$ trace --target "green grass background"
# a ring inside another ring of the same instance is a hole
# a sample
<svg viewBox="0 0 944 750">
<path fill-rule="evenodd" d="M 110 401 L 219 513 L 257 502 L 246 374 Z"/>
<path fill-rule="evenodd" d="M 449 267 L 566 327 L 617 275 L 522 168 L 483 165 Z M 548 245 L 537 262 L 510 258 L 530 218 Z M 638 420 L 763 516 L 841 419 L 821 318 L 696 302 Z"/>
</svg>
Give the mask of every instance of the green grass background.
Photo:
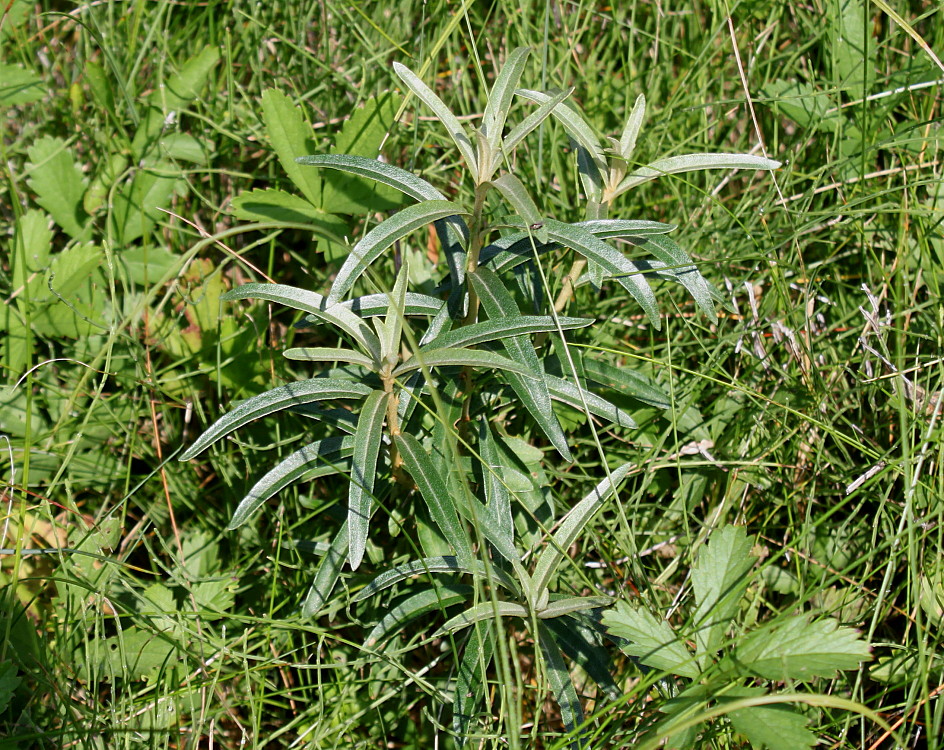
<svg viewBox="0 0 944 750">
<path fill-rule="evenodd" d="M 311 153 L 328 150 L 342 123 L 369 97 L 399 88 L 390 63 L 409 64 L 462 116 L 479 115 L 496 65 L 517 45 L 533 47 L 524 85 L 545 89 L 567 85 L 600 133 L 616 135 L 639 92 L 649 104 L 638 160 L 699 151 L 762 152 L 785 163 L 775 174 L 713 172 L 660 179 L 620 197 L 610 215 L 677 223 L 675 237 L 732 305 L 714 321 L 701 316 L 678 289 L 661 289 L 664 329 L 655 332 L 619 289 L 579 290 L 577 303 L 601 322 L 583 343 L 620 367 L 639 367 L 672 394 L 673 408 L 632 433 L 601 430 L 602 458 L 579 414 L 571 414 L 577 465 L 544 464 L 559 513 L 581 496 L 605 462 L 639 464 L 621 496 L 628 527 L 612 511 L 601 515 L 573 552 L 572 580 L 638 596 L 661 611 L 687 595 L 689 569 L 710 528 L 726 521 L 746 524 L 763 556 L 746 617 L 812 610 L 858 628 L 873 645 L 873 662 L 817 689 L 878 711 L 909 747 L 940 747 L 944 584 L 941 412 L 944 256 L 941 91 L 944 19 L 936 2 L 864 3 L 849 0 L 625 3 L 383 2 L 25 3 L 1 4 L 3 180 L 0 184 L 0 347 L 0 446 L 3 552 L 0 562 L 0 695 L 3 747 L 427 747 L 448 742 L 448 711 L 437 698 L 451 677 L 450 644 L 425 640 L 442 618 L 420 623 L 398 651 L 377 656 L 359 645 L 382 608 L 349 606 L 349 591 L 409 553 L 393 522 L 368 550 L 369 565 L 337 590 L 327 613 L 309 622 L 297 616 L 323 544 L 338 526 L 346 489 L 341 481 L 300 484 L 281 493 L 251 525 L 225 532 L 232 510 L 255 480 L 298 443 L 306 424 L 286 418 L 262 421 L 193 463 L 173 461 L 229 404 L 299 375 L 278 354 L 293 341 L 292 316 L 279 308 L 220 305 L 218 295 L 239 282 L 269 278 L 323 292 L 335 267 L 304 231 L 237 231 L 231 201 L 248 188 L 291 187 L 267 142 L 261 118 L 261 92 L 273 86 L 297 101 L 312 124 Z M 548 217 L 582 220 L 579 184 L 564 132 L 549 122 L 519 155 L 517 170 Z M 412 103 L 390 132 L 384 156 L 461 199 L 471 192 L 442 129 Z M 516 709 L 482 724 L 482 746 L 551 747 L 560 728 L 525 641 L 508 634 L 521 655 Z M 73 154 L 76 190 L 105 185 L 85 235 L 42 216 L 35 166 L 53 137 Z M 219 53 L 199 91 L 156 131 L 189 136 L 155 164 L 135 158 L 135 138 L 167 83 L 204 46 Z M 613 705 L 582 684 L 597 747 L 631 747 L 647 717 L 634 666 L 617 658 L 617 679 L 628 699 Z M 814 726 L 828 747 L 893 747 L 881 728 L 855 713 L 824 708 Z M 111 186 L 140 173 L 163 178 L 122 227 Z M 48 236 L 48 257 L 30 260 L 27 240 Z M 738 737 L 722 732 L 704 741 L 736 748 Z M 567 265 L 548 269 L 558 285 Z M 627 554 L 655 548 L 634 563 Z"/>
</svg>

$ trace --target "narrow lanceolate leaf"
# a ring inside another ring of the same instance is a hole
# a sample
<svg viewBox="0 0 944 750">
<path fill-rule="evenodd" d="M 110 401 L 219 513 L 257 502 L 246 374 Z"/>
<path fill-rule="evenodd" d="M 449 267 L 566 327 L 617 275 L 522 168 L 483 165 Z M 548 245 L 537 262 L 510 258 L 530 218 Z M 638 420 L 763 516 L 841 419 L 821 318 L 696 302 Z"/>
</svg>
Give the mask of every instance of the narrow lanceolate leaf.
<svg viewBox="0 0 944 750">
<path fill-rule="evenodd" d="M 243 299 L 260 299 L 276 302 L 310 314 L 319 320 L 330 323 L 347 333 L 374 357 L 379 359 L 380 348 L 379 341 L 374 333 L 366 323 L 349 309 L 339 305 L 330 305 L 323 296 L 313 292 L 286 285 L 251 283 L 243 285 L 224 294 L 221 299 L 229 301 Z"/>
<path fill-rule="evenodd" d="M 487 419 L 483 417 L 479 423 L 479 442 L 478 446 L 482 461 L 483 482 L 486 501 L 485 514 L 485 523 L 491 530 L 494 537 L 500 540 L 501 546 L 512 551 L 514 550 L 514 526 L 510 502 L 510 492 L 505 483 L 504 474 L 504 467 Z"/>
<path fill-rule="evenodd" d="M 192 459 L 212 444 L 226 435 L 251 421 L 292 406 L 337 398 L 360 398 L 368 395 L 372 390 L 366 386 L 348 380 L 325 378 L 288 384 L 274 389 L 242 402 L 237 408 L 223 416 L 216 422 L 186 451 L 179 457 L 181 461 Z"/>
<path fill-rule="evenodd" d="M 809 623 L 806 617 L 798 615 L 784 619 L 750 633 L 738 643 L 734 653 L 736 662 L 746 674 L 776 681 L 791 680 L 807 681 L 817 677 L 831 678 L 840 670 L 857 669 L 862 662 L 871 658 L 869 645 L 861 639 L 857 630 L 840 626 L 831 618 Z"/>
<path fill-rule="evenodd" d="M 461 748 L 467 740 L 469 729 L 481 704 L 485 689 L 485 676 L 493 656 L 493 639 L 490 623 L 478 623 L 473 629 L 465 645 L 462 658 L 458 667 L 453 705 L 453 716 L 452 727 L 458 744 Z"/>
<path fill-rule="evenodd" d="M 298 164 L 335 169 L 350 174 L 371 179 L 379 183 L 393 188 L 418 201 L 435 200 L 446 200 L 445 196 L 428 182 L 404 170 L 377 160 L 359 156 L 340 154 L 328 154 L 301 157 L 296 159 Z"/>
<path fill-rule="evenodd" d="M 490 571 L 481 561 L 473 560 L 471 566 L 463 566 L 455 556 L 440 556 L 415 560 L 395 567 L 377 576 L 363 589 L 354 596 L 354 601 L 362 601 L 389 587 L 409 578 L 428 573 L 463 573 L 496 583 L 511 591 L 518 591 L 515 582 L 503 571 L 496 569 Z"/>
<path fill-rule="evenodd" d="M 414 437 L 406 433 L 395 435 L 394 439 L 406 466 L 430 511 L 432 517 L 447 541 L 454 549 L 461 564 L 468 566 L 473 557 L 467 534 L 459 520 L 454 499 L 451 495 L 448 484 L 440 473 L 428 454 Z"/>
<path fill-rule="evenodd" d="M 575 87 L 570 88 L 557 93 L 541 104 L 539 108 L 529 115 L 510 131 L 502 145 L 503 153 L 510 156 L 519 143 L 550 116 L 555 107 L 571 95 Z"/>
<path fill-rule="evenodd" d="M 452 584 L 441 584 L 409 597 L 391 609 L 371 631 L 365 640 L 364 647 L 372 648 L 392 634 L 400 630 L 410 620 L 431 611 L 444 609 L 472 598 L 474 594 L 474 587 L 468 585 Z"/>
<path fill-rule="evenodd" d="M 774 170 L 781 166 L 781 162 L 763 157 L 745 154 L 704 153 L 706 154 L 688 154 L 658 160 L 636 170 L 622 180 L 610 196 L 610 200 L 638 185 L 665 175 L 712 169 L 739 169 Z"/>
<path fill-rule="evenodd" d="M 588 597 L 569 597 L 551 602 L 537 613 L 538 619 L 549 619 L 556 618 L 576 612 L 600 608 L 612 604 L 613 598 L 608 596 Z"/>
<path fill-rule="evenodd" d="M 640 131 L 645 115 L 646 102 L 644 94 L 640 94 L 637 98 L 620 139 L 619 145 L 622 158 L 628 161 L 634 151 L 638 135 Z"/>
<path fill-rule="evenodd" d="M 515 617 L 526 618 L 530 615 L 528 609 L 520 604 L 508 601 L 486 601 L 468 608 L 461 613 L 450 619 L 437 631 L 437 637 L 457 632 L 476 623 L 497 617 Z"/>
<path fill-rule="evenodd" d="M 373 321 L 377 329 L 381 343 L 381 358 L 383 362 L 392 363 L 399 361 L 402 329 L 405 315 L 405 306 L 406 290 L 409 277 L 409 262 L 404 259 L 393 288 L 388 296 L 390 303 L 382 325 L 377 326 L 377 319 Z"/>
<path fill-rule="evenodd" d="M 591 413 L 606 419 L 618 426 L 625 427 L 632 429 L 638 426 L 628 413 L 595 394 L 577 386 L 566 380 L 550 375 L 544 375 L 551 397 L 581 411 L 587 410 Z"/>
<path fill-rule="evenodd" d="M 387 315 L 390 301 L 389 295 L 381 293 L 358 297 L 339 303 L 339 307 L 347 308 L 362 318 Z M 426 315 L 435 317 L 440 311 L 445 303 L 441 300 L 428 295 L 410 292 L 406 292 L 404 304 L 404 314 L 408 316 Z"/>
<path fill-rule="evenodd" d="M 517 177 L 509 172 L 492 181 L 492 185 L 499 190 L 518 215 L 530 226 L 542 225 L 542 217 L 536 205 L 525 187 Z"/>
<path fill-rule="evenodd" d="M 369 522 L 373 509 L 373 493 L 379 452 L 382 441 L 385 411 L 390 392 L 375 390 L 367 397 L 361 410 L 354 438 L 351 479 L 349 487 L 348 509 L 349 561 L 352 569 L 356 569 L 362 560 L 366 545 Z"/>
<path fill-rule="evenodd" d="M 561 123 L 568 134 L 577 144 L 587 151 L 601 177 L 607 171 L 607 163 L 599 139 L 579 112 L 567 102 L 562 101 L 552 109 L 553 116 Z M 532 90 L 518 89 L 518 94 L 533 101 L 543 104 L 551 100 L 555 95 Z"/>
<path fill-rule="evenodd" d="M 603 623 L 610 635 L 627 640 L 619 646 L 627 655 L 638 658 L 641 663 L 656 670 L 697 680 L 700 673 L 693 657 L 681 638 L 676 634 L 665 620 L 656 617 L 643 607 L 629 605 L 621 601 L 603 614 Z"/>
<path fill-rule="evenodd" d="M 643 403 L 661 409 L 667 409 L 671 407 L 671 401 L 669 397 L 658 385 L 655 381 L 631 367 L 620 367 L 588 357 L 584 359 L 582 363 L 583 373 L 586 377 L 608 388 L 629 396 Z"/>
<path fill-rule="evenodd" d="M 471 171 L 476 175 L 479 171 L 474 147 L 465 132 L 459 121 L 440 98 L 420 79 L 408 68 L 394 61 L 393 66 L 395 72 L 417 97 L 429 107 L 445 127 L 466 161 Z"/>
<path fill-rule="evenodd" d="M 419 369 L 449 366 L 466 366 L 480 368 L 501 370 L 509 376 L 516 374 L 522 376 L 530 376 L 533 371 L 526 365 L 490 351 L 473 349 L 449 348 L 451 349 L 432 349 L 422 351 L 395 369 L 393 373 L 395 377 L 400 377 L 405 374 Z"/>
<path fill-rule="evenodd" d="M 335 465 L 344 458 L 351 455 L 353 448 L 353 439 L 349 437 L 332 437 L 312 443 L 292 453 L 261 478 L 252 488 L 239 504 L 227 528 L 232 531 L 249 520 L 265 501 L 295 481 L 302 478 L 320 467 Z"/>
<path fill-rule="evenodd" d="M 584 256 L 592 264 L 596 263 L 609 275 L 614 277 L 638 302 L 654 327 L 659 329 L 661 325 L 655 296 L 651 288 L 637 267 L 619 252 L 589 232 L 576 225 L 569 225 L 553 220 L 546 220 L 544 224 L 550 238 Z"/>
<path fill-rule="evenodd" d="M 423 202 L 405 208 L 379 224 L 370 231 L 353 247 L 337 275 L 328 298 L 329 304 L 337 303 L 376 258 L 385 250 L 415 230 L 439 219 L 464 213 L 464 208 L 449 201 L 436 200 Z"/>
<path fill-rule="evenodd" d="M 526 47 L 518 47 L 511 52 L 496 78 L 495 83 L 489 95 L 481 123 L 481 128 L 484 133 L 493 153 L 497 153 L 500 147 L 503 130 L 516 88 L 523 72 L 530 49 Z M 484 179 L 488 180 L 488 175 L 484 175 Z"/>
<path fill-rule="evenodd" d="M 716 314 L 711 287 L 694 264 L 688 254 L 670 238 L 663 236 L 648 237 L 642 247 L 651 252 L 666 266 L 665 273 L 671 278 L 682 284 L 689 292 L 701 310 L 710 317 L 714 318 Z"/>
<path fill-rule="evenodd" d="M 302 608 L 302 613 L 305 618 L 315 617 L 329 600 L 332 592 L 340 577 L 343 564 L 347 557 L 348 543 L 348 530 L 346 524 L 337 533 L 322 560 Z"/>
<path fill-rule="evenodd" d="M 502 342 L 510 358 L 527 368 L 529 378 L 507 373 L 506 378 L 531 416 L 565 460 L 571 461 L 572 457 L 560 424 L 552 408 L 550 395 L 546 382 L 541 378 L 543 367 L 530 340 L 525 335 L 505 338 Z M 498 321 L 507 318 L 517 319 L 521 315 L 513 298 L 497 276 L 487 268 L 481 267 L 470 277 L 481 302 L 490 319 Z"/>
<path fill-rule="evenodd" d="M 542 622 L 538 622 L 538 638 L 551 691 L 560 708 L 561 717 L 566 731 L 574 732 L 583 721 L 583 711 L 564 659 L 550 629 Z M 585 747 L 582 738 L 578 736 L 571 745 L 572 749 Z"/>
<path fill-rule="evenodd" d="M 612 661 L 608 651 L 602 644 L 602 632 L 588 624 L 589 617 L 546 618 L 543 623 L 553 634 L 556 642 L 566 656 L 583 669 L 605 692 L 608 698 L 616 701 L 623 693 L 616 684 L 611 674 Z"/>
<path fill-rule="evenodd" d="M 709 660 L 722 646 L 726 632 L 739 607 L 741 598 L 748 585 L 748 576 L 756 560 L 752 552 L 752 543 L 743 527 L 728 525 L 712 534 L 708 543 L 699 553 L 691 574 L 696 603 L 694 618 L 695 631 L 694 636 L 699 662 L 703 669 L 707 667 Z"/>
<path fill-rule="evenodd" d="M 586 496 L 565 515 L 546 548 L 539 554 L 532 578 L 535 592 L 540 592 L 547 588 L 554 573 L 570 547 L 588 523 L 614 493 L 617 486 L 626 476 L 634 464 L 629 461 L 611 472 L 609 477 L 603 480 Z"/>
<path fill-rule="evenodd" d="M 584 220 L 573 225 L 582 228 L 601 239 L 641 237 L 646 237 L 656 234 L 665 234 L 675 230 L 676 225 L 646 220 L 600 219 Z"/>
<path fill-rule="evenodd" d="M 550 316 L 518 316 L 480 322 L 447 332 L 430 341 L 427 347 L 431 349 L 441 349 L 472 346 L 513 336 L 544 332 L 553 332 L 558 330 L 558 322 L 562 330 L 569 330 L 586 327 L 594 323 L 594 319 L 584 318 L 558 317 L 557 322 Z"/>
<path fill-rule="evenodd" d="M 317 347 L 315 348 L 291 348 L 284 351 L 283 356 L 289 360 L 320 362 L 344 362 L 362 366 L 377 371 L 377 365 L 371 358 L 357 351 L 341 348 Z"/>
</svg>

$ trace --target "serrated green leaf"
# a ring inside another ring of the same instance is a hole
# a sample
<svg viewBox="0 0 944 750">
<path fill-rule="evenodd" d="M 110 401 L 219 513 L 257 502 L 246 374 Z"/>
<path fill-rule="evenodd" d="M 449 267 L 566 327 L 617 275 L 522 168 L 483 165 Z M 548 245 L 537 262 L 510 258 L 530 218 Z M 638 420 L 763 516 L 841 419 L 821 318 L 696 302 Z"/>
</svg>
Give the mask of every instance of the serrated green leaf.
<svg viewBox="0 0 944 750">
<path fill-rule="evenodd" d="M 640 94 L 635 101 L 633 108 L 628 118 L 619 142 L 619 152 L 623 159 L 629 161 L 635 149 L 637 139 L 643 122 L 645 117 L 646 101 L 644 94 Z"/>
<path fill-rule="evenodd" d="M 552 220 L 545 220 L 545 227 L 550 238 L 584 256 L 592 264 L 597 264 L 627 290 L 641 306 L 652 324 L 657 330 L 661 327 L 655 295 L 636 265 L 629 261 L 619 252 L 589 232 L 578 226 L 565 224 Z"/>
<path fill-rule="evenodd" d="M 395 189 L 418 201 L 437 200 L 446 201 L 446 196 L 428 182 L 398 167 L 373 159 L 345 154 L 301 156 L 295 160 L 299 165 L 322 167 L 341 171 L 353 175 L 365 177 Z"/>
<path fill-rule="evenodd" d="M 458 517 L 455 498 L 451 494 L 449 486 L 428 454 L 413 436 L 405 433 L 393 436 L 406 466 L 427 506 L 434 521 L 462 564 L 468 566 L 473 557 L 467 534 Z"/>
<path fill-rule="evenodd" d="M 738 610 L 742 596 L 747 587 L 749 574 L 756 560 L 752 552 L 752 543 L 743 527 L 727 525 L 712 534 L 706 547 L 701 548 L 692 570 L 691 576 L 697 605 L 693 619 L 695 628 L 694 637 L 700 665 L 705 670 L 711 658 L 721 647 L 732 619 Z"/>
<path fill-rule="evenodd" d="M 857 669 L 861 663 L 871 658 L 870 649 L 867 643 L 860 639 L 858 631 L 847 627 L 840 627 L 832 618 L 811 622 L 804 616 L 799 615 L 782 619 L 768 626 L 751 632 L 739 641 L 733 655 L 734 660 L 745 673 L 773 680 L 796 680 L 807 681 L 817 677 L 832 678 L 838 670 Z"/>
<path fill-rule="evenodd" d="M 234 530 L 247 522 L 268 499 L 297 480 L 311 474 L 313 470 L 326 465 L 336 467 L 338 461 L 352 454 L 354 443 L 351 437 L 334 437 L 314 442 L 292 453 L 261 478 L 240 502 L 226 530 Z"/>
<path fill-rule="evenodd" d="M 22 66 L 1 62 L 0 64 L 0 107 L 6 108 L 11 106 L 28 104 L 42 99 L 45 93 L 42 80 L 36 73 Z"/>
<path fill-rule="evenodd" d="M 343 124 L 332 149 L 335 154 L 354 155 L 376 160 L 385 137 L 394 123 L 396 112 L 395 93 L 388 92 L 378 97 L 370 97 Z M 402 194 L 372 180 L 355 178 L 332 171 L 322 175 L 322 206 L 333 213 L 348 214 L 363 214 L 394 209 L 404 202 Z"/>
<path fill-rule="evenodd" d="M 809 719 L 789 705 L 768 704 L 749 707 L 733 711 L 726 714 L 735 730 L 746 737 L 754 748 L 766 747 L 770 750 L 798 750 L 815 746 L 818 742 L 817 736 L 806 728 Z M 766 695 L 766 689 L 745 687 L 725 692 L 722 704 L 730 700 L 738 700 Z"/>
<path fill-rule="evenodd" d="M 193 445 L 179 457 L 180 461 L 190 460 L 218 440 L 226 435 L 251 421 L 295 405 L 336 398 L 360 398 L 371 394 L 371 389 L 364 385 L 346 380 L 326 378 L 320 378 L 284 385 L 244 401 L 236 408 L 222 417 L 203 433 Z"/>
<path fill-rule="evenodd" d="M 348 526 L 344 524 L 334 538 L 320 565 L 302 608 L 302 617 L 311 618 L 319 614 L 330 599 L 331 594 L 340 577 L 343 564 L 347 558 L 348 542 Z"/>
<path fill-rule="evenodd" d="M 479 170 L 474 147 L 457 118 L 434 92 L 408 68 L 398 62 L 394 62 L 393 67 L 396 74 L 420 100 L 424 102 L 444 126 L 465 159 L 470 171 L 474 174 L 478 174 Z"/>
<path fill-rule="evenodd" d="M 628 462 L 613 471 L 564 516 L 545 549 L 538 556 L 532 577 L 535 592 L 540 593 L 548 587 L 554 574 L 570 547 L 588 523 L 615 492 L 616 488 L 635 464 Z"/>
<path fill-rule="evenodd" d="M 833 52 L 832 56 L 835 78 L 841 87 L 847 89 L 857 98 L 868 92 L 874 78 L 876 67 L 875 59 L 877 44 L 870 41 L 872 30 L 872 16 L 863 0 L 832 0 L 824 17 Z"/>
<path fill-rule="evenodd" d="M 502 343 L 509 357 L 524 367 L 529 375 L 525 377 L 510 373 L 506 377 L 522 404 L 564 459 L 569 461 L 573 460 L 562 429 L 553 410 L 546 382 L 540 377 L 544 370 L 531 342 L 526 336 L 516 336 L 503 339 Z M 520 317 L 520 312 L 513 298 L 497 276 L 489 268 L 480 267 L 469 277 L 490 319 L 498 321 L 508 317 L 514 320 Z"/>
<path fill-rule="evenodd" d="M 322 207 L 322 188 L 320 176 L 316 171 L 303 169 L 296 159 L 315 150 L 311 127 L 305 120 L 300 109 L 283 93 L 274 89 L 268 89 L 262 94 L 263 119 L 270 142 L 278 157 L 281 165 L 290 179 L 312 205 L 318 207 Z"/>
<path fill-rule="evenodd" d="M 188 104 L 198 97 L 208 81 L 210 73 L 219 61 L 220 53 L 216 46 L 206 45 L 184 63 L 178 71 L 153 89 L 148 101 L 149 105 L 135 133 L 132 143 L 132 150 L 136 160 L 140 161 L 165 128 L 167 123 L 177 118 Z"/>
<path fill-rule="evenodd" d="M 638 658 L 643 664 L 657 670 L 680 676 L 697 679 L 700 673 L 693 657 L 680 637 L 676 634 L 665 620 L 656 617 L 643 607 L 633 606 L 621 601 L 603 614 L 603 624 L 611 635 L 628 640 L 629 644 L 620 644 L 620 648 L 628 655 Z"/>
<path fill-rule="evenodd" d="M 348 256 L 337 275 L 328 298 L 329 303 L 337 303 L 376 258 L 395 243 L 417 229 L 441 219 L 464 213 L 465 209 L 451 201 L 424 201 L 424 202 L 407 207 L 385 220 L 371 230 L 356 244 L 352 247 Z"/>
<path fill-rule="evenodd" d="M 179 174 L 179 169 L 168 163 L 158 163 L 149 168 L 143 168 L 136 171 L 130 184 L 124 184 L 115 192 L 111 216 L 113 227 L 123 243 L 130 243 L 148 234 L 166 215 L 161 209 L 169 207 L 178 180 L 177 176 L 170 176 L 165 173 L 171 171 Z"/>
<path fill-rule="evenodd" d="M 367 397 L 361 410 L 354 436 L 354 447 L 348 501 L 349 559 L 352 570 L 359 566 L 366 548 L 368 527 L 373 508 L 373 494 L 378 458 L 383 435 L 383 423 L 389 392 L 375 390 Z"/>
<path fill-rule="evenodd" d="M 380 360 L 380 344 L 375 334 L 365 322 L 348 308 L 341 305 L 330 305 L 325 297 L 316 293 L 285 285 L 252 283 L 240 286 L 222 295 L 221 300 L 228 301 L 247 299 L 261 299 L 276 302 L 310 314 L 319 320 L 333 324 L 350 335 L 356 341 L 376 360 Z"/>
<path fill-rule="evenodd" d="M 303 224 L 310 223 L 316 226 L 321 237 L 342 244 L 349 228 L 345 221 L 314 206 L 305 199 L 278 189 L 268 188 L 245 191 L 234 198 L 232 203 L 234 216 L 245 221 L 282 222 Z"/>
<path fill-rule="evenodd" d="M 86 234 L 88 218 L 82 206 L 85 189 L 85 177 L 74 163 L 72 154 L 65 141 L 59 138 L 44 136 L 27 148 L 27 154 L 31 163 L 27 173 L 27 183 L 36 194 L 36 202 L 50 214 L 58 226 L 73 238 L 81 238 Z"/>
<path fill-rule="evenodd" d="M 832 100 L 827 95 L 816 89 L 810 83 L 789 81 L 780 79 L 769 83 L 762 88 L 763 92 L 782 113 L 805 129 L 817 130 L 834 133 L 841 127 L 844 118 L 835 108 Z"/>
<path fill-rule="evenodd" d="M 745 154 L 703 153 L 681 155 L 658 160 L 636 170 L 622 180 L 610 196 L 611 200 L 638 185 L 665 175 L 712 169 L 737 169 L 774 170 L 781 166 L 780 162 L 764 157 Z"/>
<path fill-rule="evenodd" d="M 369 633 L 364 643 L 365 648 L 372 648 L 400 629 L 410 620 L 431 611 L 444 609 L 472 598 L 474 594 L 474 587 L 460 584 L 439 584 L 407 598 L 392 608 Z"/>
</svg>

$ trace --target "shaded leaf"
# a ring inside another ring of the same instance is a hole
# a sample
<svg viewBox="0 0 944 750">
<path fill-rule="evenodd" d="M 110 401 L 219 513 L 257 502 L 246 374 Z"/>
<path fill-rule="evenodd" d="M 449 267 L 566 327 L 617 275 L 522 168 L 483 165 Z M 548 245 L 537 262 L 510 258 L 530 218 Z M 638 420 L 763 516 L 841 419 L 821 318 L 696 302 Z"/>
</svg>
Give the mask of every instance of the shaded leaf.
<svg viewBox="0 0 944 750">
<path fill-rule="evenodd" d="M 323 558 L 302 608 L 302 617 L 309 618 L 317 616 L 329 600 L 335 586 L 340 577 L 343 564 L 347 557 L 348 543 L 348 528 L 345 523 L 335 536 Z"/>
<path fill-rule="evenodd" d="M 472 575 L 485 580 L 493 580 L 514 593 L 517 589 L 515 582 L 505 573 L 498 569 L 489 570 L 481 561 L 473 560 L 471 566 L 463 566 L 455 556 L 440 556 L 416 560 L 396 566 L 375 577 L 372 581 L 353 597 L 354 601 L 362 601 L 399 582 L 418 575 L 430 573 L 462 573 Z"/>
<path fill-rule="evenodd" d="M 403 599 L 390 610 L 370 632 L 364 642 L 365 648 L 373 648 L 395 632 L 403 628 L 408 621 L 428 612 L 436 610 L 441 610 L 470 599 L 474 594 L 474 587 L 460 584 L 440 584 Z"/>
</svg>

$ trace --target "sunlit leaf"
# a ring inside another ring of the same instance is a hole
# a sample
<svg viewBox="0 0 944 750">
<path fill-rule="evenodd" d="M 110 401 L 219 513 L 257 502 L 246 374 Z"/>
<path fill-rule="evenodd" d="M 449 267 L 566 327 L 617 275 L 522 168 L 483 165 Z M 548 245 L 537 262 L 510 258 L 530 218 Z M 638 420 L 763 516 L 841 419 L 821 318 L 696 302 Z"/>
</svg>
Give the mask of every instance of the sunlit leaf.
<svg viewBox="0 0 944 750">
<path fill-rule="evenodd" d="M 362 407 L 354 436 L 351 477 L 348 498 L 349 562 L 352 569 L 356 569 L 360 565 L 366 546 L 369 522 L 373 509 L 373 489 L 375 481 L 378 457 L 383 435 L 383 422 L 387 403 L 391 393 L 377 390 L 369 394 Z"/>
<path fill-rule="evenodd" d="M 603 623 L 610 634 L 628 642 L 620 644 L 620 648 L 628 655 L 638 658 L 641 663 L 654 669 L 672 674 L 696 679 L 700 673 L 694 658 L 682 640 L 673 630 L 665 620 L 654 616 L 642 606 L 632 606 L 620 600 L 614 608 L 603 613 Z"/>
</svg>

